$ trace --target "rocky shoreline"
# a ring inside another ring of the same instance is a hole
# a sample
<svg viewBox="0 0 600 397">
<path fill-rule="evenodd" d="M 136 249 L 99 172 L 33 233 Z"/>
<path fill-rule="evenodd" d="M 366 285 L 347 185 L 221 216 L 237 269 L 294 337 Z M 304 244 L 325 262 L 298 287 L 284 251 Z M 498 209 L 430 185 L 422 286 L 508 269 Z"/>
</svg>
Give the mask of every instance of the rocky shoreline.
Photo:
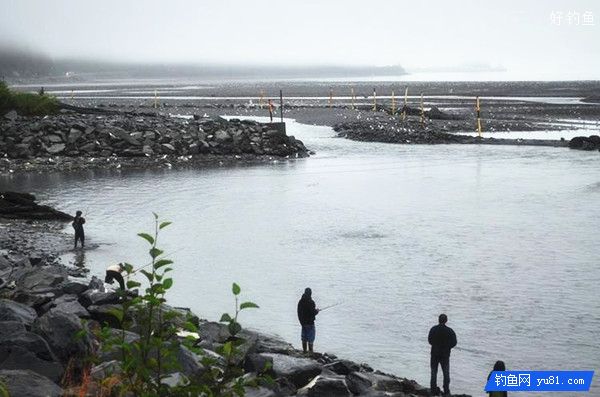
<svg viewBox="0 0 600 397">
<path fill-rule="evenodd" d="M 152 166 L 167 167 L 178 166 L 265 162 L 275 160 L 308 157 L 309 152 L 302 142 L 285 133 L 285 127 L 280 124 L 263 124 L 251 121 L 227 120 L 218 117 L 210 118 L 199 117 L 181 118 L 158 114 L 122 112 L 95 113 L 83 108 L 83 113 L 66 109 L 60 115 L 40 117 L 23 117 L 11 112 L 3 117 L 0 127 L 0 172 L 47 170 L 65 170 L 95 168 L 112 168 L 131 167 L 144 168 Z"/>
<path fill-rule="evenodd" d="M 516 139 L 500 138 L 480 138 L 476 136 L 454 134 L 449 132 L 451 129 L 437 125 L 429 120 L 424 126 L 416 119 L 406 121 L 402 123 L 391 122 L 385 117 L 378 120 L 356 121 L 349 121 L 335 124 L 333 128 L 340 137 L 358 141 L 409 144 L 474 144 L 497 145 L 534 146 L 567 147 L 574 149 L 590 151 L 595 150 L 600 150 L 600 137 L 596 135 L 576 137 L 569 140 Z"/>
<path fill-rule="evenodd" d="M 120 297 L 116 292 L 104 289 L 104 283 L 95 276 L 90 277 L 79 267 L 65 266 L 56 258 L 71 245 L 71 237 L 60 232 L 62 221 L 38 220 L 0 220 L 0 326 L 0 378 L 12 396 L 98 396 L 96 387 L 116 368 L 115 352 L 103 352 L 93 331 L 103 323 L 109 324 L 117 332 L 118 321 L 111 315 L 111 309 L 120 304 Z M 243 353 L 240 363 L 248 377 L 255 376 L 268 361 L 270 367 L 269 374 L 275 381 L 271 386 L 246 387 L 246 397 L 302 396 L 325 397 L 378 396 L 402 397 L 409 396 L 429 396 L 429 390 L 414 381 L 374 370 L 368 365 L 345 360 L 328 353 L 307 356 L 282 339 L 249 330 L 243 330 L 240 336 L 245 340 L 240 349 Z M 229 335 L 225 324 L 201 319 L 187 309 L 165 306 L 163 310 L 172 310 L 177 313 L 176 322 L 192 321 L 198 328 L 198 343 L 210 357 L 218 357 L 217 347 L 223 344 Z M 200 377 L 205 370 L 201 357 L 181 345 L 178 356 L 181 366 L 179 374 L 191 379 Z M 91 379 L 83 395 L 76 381 L 87 365 Z M 126 337 L 131 341 L 140 336 L 128 330 Z M 98 358 L 90 368 L 87 360 L 91 355 Z"/>
</svg>

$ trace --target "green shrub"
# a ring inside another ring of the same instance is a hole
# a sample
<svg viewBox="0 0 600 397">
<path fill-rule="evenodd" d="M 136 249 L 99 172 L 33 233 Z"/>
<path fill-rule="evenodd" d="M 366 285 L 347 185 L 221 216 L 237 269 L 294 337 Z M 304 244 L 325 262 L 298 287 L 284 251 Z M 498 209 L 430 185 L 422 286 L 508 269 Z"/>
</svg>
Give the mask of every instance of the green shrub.
<svg viewBox="0 0 600 397">
<path fill-rule="evenodd" d="M 51 96 L 44 94 L 36 94 L 15 92 L 9 89 L 5 82 L 0 81 L 0 115 L 3 115 L 11 110 L 15 110 L 18 114 L 26 116 L 55 114 L 59 108 L 59 103 L 57 99 Z"/>
<path fill-rule="evenodd" d="M 132 294 L 130 290 L 143 287 L 141 282 L 130 280 L 126 283 L 127 290 L 122 292 L 122 308 L 115 308 L 111 314 L 119 321 L 122 332 L 116 333 L 106 325 L 98 334 L 103 351 L 119 351 L 120 373 L 106 378 L 101 384 L 109 394 L 151 397 L 174 396 L 239 397 L 245 395 L 244 388 L 273 382 L 267 375 L 260 374 L 254 379 L 244 378 L 244 371 L 240 364 L 240 346 L 244 343 L 244 339 L 239 337 L 239 333 L 242 329 L 238 321 L 239 314 L 242 310 L 259 307 L 251 302 L 239 303 L 238 299 L 241 289 L 237 284 L 233 282 L 232 290 L 235 300 L 235 315 L 223 314 L 220 321 L 227 324 L 230 337 L 217 351 L 224 360 L 218 360 L 207 354 L 200 348 L 195 346 L 196 338 L 190 334 L 183 339 L 176 335 L 182 329 L 191 333 L 198 332 L 196 325 L 188 318 L 182 320 L 180 313 L 167 310 L 165 295 L 173 285 L 173 279 L 167 276 L 172 269 L 173 261 L 164 257 L 162 250 L 157 247 L 159 232 L 171 223 L 161 222 L 155 213 L 155 232 L 137 234 L 149 244 L 150 263 L 135 270 L 131 264 L 123 264 L 125 271 L 129 274 L 139 272 L 144 275 L 147 286 L 142 295 Z M 165 383 L 168 374 L 181 370 L 177 357 L 181 345 L 199 355 L 202 363 L 207 370 L 202 379 L 185 379 L 185 383 L 174 386 L 170 386 Z M 134 342 L 126 342 L 125 331 L 134 331 L 140 335 L 140 339 Z"/>
</svg>

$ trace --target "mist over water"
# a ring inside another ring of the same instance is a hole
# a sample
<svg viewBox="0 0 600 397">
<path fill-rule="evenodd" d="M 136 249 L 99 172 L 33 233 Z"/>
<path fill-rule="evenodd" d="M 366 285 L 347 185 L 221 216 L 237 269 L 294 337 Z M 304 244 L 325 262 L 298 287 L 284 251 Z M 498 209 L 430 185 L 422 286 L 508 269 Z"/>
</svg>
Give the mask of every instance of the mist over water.
<svg viewBox="0 0 600 397">
<path fill-rule="evenodd" d="M 354 142 L 336 138 L 331 128 L 288 123 L 288 133 L 302 139 L 317 155 L 305 160 L 275 162 L 268 165 L 195 170 L 101 171 L 14 176 L 1 182 L 35 194 L 66 211 L 84 210 L 89 244 L 100 244 L 97 249 L 85 251 L 85 262 L 92 274 L 101 275 L 108 264 L 126 260 L 138 265 L 146 264 L 146 245 L 134 234 L 152 228 L 152 210 L 174 223 L 160 238 L 160 246 L 176 261 L 171 304 L 190 307 L 203 317 L 217 321 L 222 312 L 232 310 L 229 291 L 232 280 L 241 284 L 243 297 L 256 301 L 262 308 L 240 318 L 243 325 L 280 335 L 298 346 L 299 334 L 295 306 L 304 288 L 310 286 L 318 306 L 342 303 L 318 315 L 316 348 L 427 384 L 429 377 L 429 349 L 426 333 L 444 311 L 458 336 L 458 345 L 452 354 L 452 391 L 480 395 L 487 375 L 495 361 L 502 358 L 510 369 L 597 369 L 600 352 L 596 337 L 600 324 L 600 302 L 596 292 L 600 279 L 600 247 L 597 242 L 600 218 L 600 170 L 596 153 L 574 152 L 563 148 L 457 145 L 420 146 Z"/>
</svg>

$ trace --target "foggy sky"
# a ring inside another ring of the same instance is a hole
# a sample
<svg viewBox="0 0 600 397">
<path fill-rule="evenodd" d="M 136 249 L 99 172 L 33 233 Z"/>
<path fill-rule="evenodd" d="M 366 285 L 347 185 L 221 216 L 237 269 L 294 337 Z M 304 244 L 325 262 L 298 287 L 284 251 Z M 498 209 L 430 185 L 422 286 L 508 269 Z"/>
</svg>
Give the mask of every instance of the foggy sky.
<svg viewBox="0 0 600 397">
<path fill-rule="evenodd" d="M 517 74 L 576 74 L 583 79 L 600 79 L 600 2 L 592 0 L 459 1 L 345 0 L 138 0 L 0 0 L 0 42 L 42 52 L 54 58 L 71 57 L 129 62 L 201 62 L 239 64 L 268 64 L 401 65 L 407 68 L 442 68 L 460 65 L 483 64 L 505 68 Z M 566 14 L 570 11 L 593 13 L 595 26 L 567 25 Z M 551 12 L 564 13 L 561 26 L 551 23 Z"/>
</svg>

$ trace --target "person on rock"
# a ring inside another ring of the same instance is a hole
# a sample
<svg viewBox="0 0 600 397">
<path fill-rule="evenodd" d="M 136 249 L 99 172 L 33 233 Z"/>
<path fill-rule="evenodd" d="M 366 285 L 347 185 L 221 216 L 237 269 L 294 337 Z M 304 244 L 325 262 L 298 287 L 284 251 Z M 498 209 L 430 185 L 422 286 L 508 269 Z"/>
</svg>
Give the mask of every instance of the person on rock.
<svg viewBox="0 0 600 397">
<path fill-rule="evenodd" d="M 506 366 L 504 362 L 499 360 L 495 362 L 495 364 L 492 371 L 489 374 L 487 380 L 489 381 L 493 371 L 506 371 Z M 507 397 L 508 395 L 507 391 L 491 391 L 487 393 L 489 397 Z"/>
<path fill-rule="evenodd" d="M 443 382 L 444 396 L 450 396 L 450 391 L 449 387 L 450 381 L 450 355 L 451 349 L 455 347 L 457 343 L 456 333 L 451 328 L 446 326 L 448 319 L 446 314 L 440 314 L 438 319 L 439 321 L 438 325 L 432 327 L 429 332 L 428 339 L 431 349 L 431 358 L 430 362 L 431 368 L 431 380 L 430 385 L 431 395 L 441 395 L 440 390 L 437 386 L 437 377 L 438 365 L 441 365 L 443 374 Z"/>
<path fill-rule="evenodd" d="M 269 99 L 268 102 L 268 107 L 270 119 L 271 124 L 273 121 L 273 116 L 275 108 L 275 107 L 271 99 Z"/>
<path fill-rule="evenodd" d="M 73 227 L 75 232 L 74 243 L 74 248 L 78 248 L 77 247 L 78 240 L 81 242 L 81 247 L 84 248 L 85 237 L 83 224 L 84 226 L 85 222 L 85 218 L 82 217 L 82 211 L 77 211 L 74 219 L 72 223 L 72 227 Z"/>
<path fill-rule="evenodd" d="M 312 298 L 312 291 L 310 288 L 306 288 L 297 306 L 297 312 L 299 321 L 301 325 L 301 336 L 302 346 L 304 353 L 308 352 L 313 353 L 313 346 L 316 335 L 315 322 L 315 318 L 319 311 L 316 307 L 316 305 Z"/>
<path fill-rule="evenodd" d="M 121 263 L 115 265 L 110 265 L 106 270 L 105 282 L 111 284 L 112 284 L 115 279 L 119 285 L 121 290 L 126 290 L 123 274 L 125 270 Z"/>
</svg>

